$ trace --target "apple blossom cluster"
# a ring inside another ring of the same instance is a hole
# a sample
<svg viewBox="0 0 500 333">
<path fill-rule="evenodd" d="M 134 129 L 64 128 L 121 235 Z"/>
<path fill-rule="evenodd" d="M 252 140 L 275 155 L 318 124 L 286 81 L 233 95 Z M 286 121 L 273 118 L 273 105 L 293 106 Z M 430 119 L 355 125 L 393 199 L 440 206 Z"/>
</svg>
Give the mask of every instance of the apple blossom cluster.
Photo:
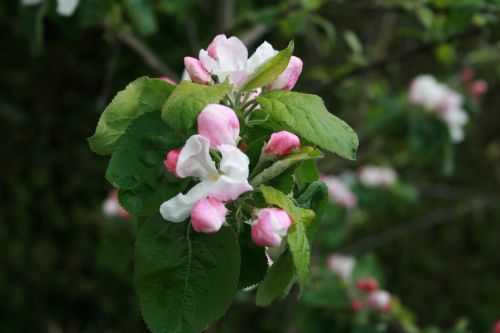
<svg viewBox="0 0 500 333">
<path fill-rule="evenodd" d="M 347 295 L 351 301 L 350 305 L 352 311 L 356 312 L 365 311 L 375 311 L 383 313 L 389 312 L 391 309 L 391 296 L 389 292 L 380 288 L 377 279 L 373 277 L 359 278 L 354 281 L 352 278 L 353 271 L 356 265 L 356 259 L 352 256 L 333 253 L 327 259 L 327 266 L 332 272 L 343 280 L 346 290 Z"/>
<path fill-rule="evenodd" d="M 410 102 L 421 107 L 428 112 L 433 113 L 447 125 L 452 142 L 459 142 L 463 140 L 465 135 L 463 128 L 467 123 L 469 119 L 467 112 L 463 108 L 463 97 L 458 93 L 450 88 L 446 85 L 439 82 L 431 75 L 418 75 L 411 83 L 409 93 L 409 98 Z"/>
<path fill-rule="evenodd" d="M 352 208 L 356 206 L 357 202 L 357 198 L 356 194 L 352 191 L 351 186 L 351 182 L 347 181 L 341 177 L 330 175 L 325 175 L 321 177 L 321 178 L 326 185 L 328 189 L 330 199 L 334 202 L 345 208 Z"/>
<path fill-rule="evenodd" d="M 191 57 L 185 57 L 184 60 L 185 67 L 192 81 L 197 83 L 204 84 L 223 82 L 227 79 L 237 87 L 245 83 L 251 75 L 255 73 L 258 68 L 278 53 L 268 42 L 262 43 L 256 50 L 252 56 L 248 57 L 248 51 L 244 44 L 236 37 L 227 38 L 225 34 L 221 34 L 216 36 L 206 50 L 200 50 L 198 59 Z M 267 88 L 272 90 L 276 89 L 291 90 L 295 85 L 299 77 L 302 70 L 303 64 L 300 58 L 292 55 L 287 67 L 279 77 L 270 84 Z"/>
<path fill-rule="evenodd" d="M 364 186 L 371 187 L 385 187 L 390 186 L 397 181 L 397 177 L 396 173 L 393 168 L 387 167 L 383 167 L 372 165 L 367 165 L 360 168 L 358 172 L 358 176 L 359 180 Z"/>
</svg>

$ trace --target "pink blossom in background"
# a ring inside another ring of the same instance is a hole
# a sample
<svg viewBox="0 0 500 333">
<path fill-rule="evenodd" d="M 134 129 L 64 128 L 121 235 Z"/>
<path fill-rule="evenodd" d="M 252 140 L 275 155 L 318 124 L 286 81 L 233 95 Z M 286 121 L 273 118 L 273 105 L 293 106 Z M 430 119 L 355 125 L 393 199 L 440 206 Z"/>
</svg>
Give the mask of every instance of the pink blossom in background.
<svg viewBox="0 0 500 333">
<path fill-rule="evenodd" d="M 348 281 L 351 276 L 356 263 L 356 261 L 354 257 L 348 255 L 344 255 L 335 253 L 328 256 L 327 261 L 327 265 L 330 270 L 334 273 L 341 277 L 344 281 Z"/>
<path fill-rule="evenodd" d="M 476 98 L 478 98 L 485 94 L 488 90 L 489 87 L 487 81 L 486 81 L 482 79 L 479 79 L 472 82 L 469 87 L 469 91 L 470 95 Z"/>
<path fill-rule="evenodd" d="M 374 309 L 379 311 L 382 312 L 386 312 L 390 311 L 391 296 L 390 293 L 385 290 L 376 290 L 378 291 L 371 292 L 368 296 L 367 300 L 367 304 Z"/>
<path fill-rule="evenodd" d="M 105 216 L 113 218 L 115 217 L 126 218 L 130 218 L 130 214 L 122 207 L 118 200 L 118 193 L 115 189 L 111 191 L 110 192 L 107 198 L 104 202 L 103 205 L 102 210 Z"/>
<path fill-rule="evenodd" d="M 322 176 L 321 179 L 326 185 L 328 189 L 330 199 L 345 208 L 351 208 L 357 205 L 357 197 L 355 193 L 351 190 L 348 184 L 339 177 L 329 175 L 327 176 Z"/>
<path fill-rule="evenodd" d="M 362 184 L 368 187 L 382 187 L 389 186 L 395 183 L 397 179 L 397 175 L 393 169 L 388 167 L 380 167 L 372 165 L 362 166 L 358 173 L 358 178 Z"/>
</svg>

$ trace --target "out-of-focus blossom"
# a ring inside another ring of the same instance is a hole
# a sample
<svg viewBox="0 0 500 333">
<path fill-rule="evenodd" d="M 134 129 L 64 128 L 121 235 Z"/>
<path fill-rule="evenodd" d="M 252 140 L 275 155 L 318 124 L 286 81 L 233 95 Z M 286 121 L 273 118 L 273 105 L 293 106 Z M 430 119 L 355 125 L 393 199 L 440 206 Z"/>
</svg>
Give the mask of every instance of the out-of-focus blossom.
<svg viewBox="0 0 500 333">
<path fill-rule="evenodd" d="M 390 293 L 385 290 L 378 290 L 373 292 L 372 292 L 368 295 L 367 300 L 367 304 L 374 309 L 375 309 L 381 312 L 386 312 L 390 311 L 391 296 Z"/>
<path fill-rule="evenodd" d="M 117 190 L 111 190 L 107 198 L 104 202 L 102 208 L 102 210 L 105 216 L 112 218 L 117 217 L 125 218 L 129 218 L 130 214 L 121 206 L 118 200 L 118 195 Z"/>
<path fill-rule="evenodd" d="M 79 0 L 57 0 L 56 9 L 56 11 L 59 15 L 67 17 L 72 16 L 78 6 Z M 43 2 L 43 0 L 21 0 L 21 4 L 25 6 L 32 6 L 37 5 Z"/>
<path fill-rule="evenodd" d="M 256 245 L 264 247 L 275 247 L 280 245 L 283 237 L 285 237 L 292 222 L 290 217 L 286 211 L 278 208 L 265 208 L 260 211 L 258 215 L 257 220 L 251 227 L 251 235 L 252 239 Z"/>
<path fill-rule="evenodd" d="M 433 113 L 447 124 L 452 142 L 458 142 L 464 139 L 463 127 L 467 122 L 468 118 L 462 115 L 467 113 L 462 109 L 463 100 L 462 96 L 445 85 L 438 82 L 432 75 L 420 75 L 414 79 L 410 87 L 409 96 L 410 101 L 415 104 L 421 106 L 426 110 Z"/>
<path fill-rule="evenodd" d="M 495 324 L 493 328 L 493 333 L 500 333 L 500 320 L 498 320 Z"/>
<path fill-rule="evenodd" d="M 470 95 L 476 98 L 478 98 L 485 94 L 488 90 L 488 82 L 482 79 L 479 79 L 472 82 L 469 87 L 469 91 Z"/>
<path fill-rule="evenodd" d="M 397 179 L 397 176 L 395 172 L 392 168 L 384 167 L 380 167 L 371 165 L 367 165 L 360 169 L 358 175 L 360 182 L 364 185 L 368 187 L 380 187 L 389 186 L 395 183 Z"/>
<path fill-rule="evenodd" d="M 368 278 L 362 278 L 356 281 L 356 286 L 359 290 L 370 293 L 376 291 L 378 288 L 378 283 L 377 279 L 376 279 L 372 277 Z"/>
<path fill-rule="evenodd" d="M 272 134 L 268 142 L 264 148 L 264 152 L 271 155 L 282 156 L 287 155 L 293 151 L 291 150 L 300 148 L 300 140 L 298 136 L 294 134 L 287 131 L 281 131 Z"/>
<path fill-rule="evenodd" d="M 468 67 L 464 68 L 461 74 L 461 80 L 465 82 L 473 80 L 475 76 L 475 72 L 473 68 L 471 67 Z"/>
<path fill-rule="evenodd" d="M 208 139 L 209 139 L 211 148 L 215 149 L 218 146 L 222 144 L 236 145 L 239 139 L 240 124 L 236 113 L 229 107 L 217 104 L 208 104 L 203 110 L 198 117 L 198 133 Z"/>
<path fill-rule="evenodd" d="M 362 309 L 364 305 L 362 301 L 358 299 L 353 299 L 351 302 L 350 306 L 352 311 L 356 313 L 362 310 Z"/>
<path fill-rule="evenodd" d="M 322 176 L 321 178 L 326 185 L 328 189 L 330 199 L 343 207 L 348 208 L 354 207 L 357 203 L 357 197 L 355 193 L 351 190 L 349 185 L 345 181 L 339 177 L 330 175 L 326 176 Z"/>
<path fill-rule="evenodd" d="M 191 220 L 194 231 L 210 234 L 216 233 L 220 229 L 222 225 L 225 221 L 225 217 L 228 211 L 223 202 L 219 200 L 214 198 L 209 197 L 204 199 L 199 200 L 193 207 L 191 214 Z"/>
<path fill-rule="evenodd" d="M 159 77 L 159 79 L 165 81 L 165 82 L 170 84 L 175 85 L 177 84 L 176 81 L 166 76 L 163 76 Z"/>
<path fill-rule="evenodd" d="M 351 276 L 356 263 L 355 257 L 335 253 L 330 255 L 327 259 L 327 264 L 330 270 L 334 273 L 340 276 L 344 281 L 348 281 Z"/>
</svg>

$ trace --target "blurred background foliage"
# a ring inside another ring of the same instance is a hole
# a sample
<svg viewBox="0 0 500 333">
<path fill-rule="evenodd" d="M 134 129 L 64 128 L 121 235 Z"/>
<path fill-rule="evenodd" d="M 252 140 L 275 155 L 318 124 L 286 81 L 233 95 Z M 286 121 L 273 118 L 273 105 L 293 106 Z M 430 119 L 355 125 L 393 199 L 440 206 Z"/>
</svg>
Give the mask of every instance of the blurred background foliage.
<svg viewBox="0 0 500 333">
<path fill-rule="evenodd" d="M 46 0 L 37 5 L 24 6 L 14 1 L 0 2 L 0 130 L 6 140 L 0 145 L 2 164 L 0 215 L 0 331 L 5 332 L 146 332 L 132 287 L 132 258 L 136 222 L 104 217 L 100 207 L 110 188 L 103 177 L 108 159 L 91 154 L 85 138 L 92 134 L 99 114 L 117 91 L 139 76 L 168 76 L 178 81 L 183 70 L 183 56 L 196 54 L 219 32 L 238 36 L 252 49 L 265 39 L 283 49 L 290 38 L 295 40 L 296 54 L 304 60 L 304 70 L 296 90 L 320 94 L 333 112 L 349 123 L 361 137 L 357 162 L 350 162 L 331 156 L 319 163 L 324 174 L 336 174 L 368 164 L 388 165 L 397 170 L 399 181 L 389 188 L 369 189 L 357 184 L 354 189 L 360 204 L 348 211 L 333 204 L 327 209 L 314 253 L 314 269 L 309 288 L 299 302 L 292 296 L 268 308 L 255 307 L 252 292 L 240 294 L 226 316 L 208 330 L 217 332 L 488 332 L 500 314 L 500 266 L 498 244 L 500 237 L 500 95 L 496 94 L 500 81 L 500 0 L 284 0 L 280 1 L 222 0 L 81 0 L 73 16 L 61 16 L 55 11 L 56 1 Z M 429 72 L 465 95 L 467 90 L 459 74 L 465 67 L 473 67 L 477 76 L 489 82 L 489 92 L 480 100 L 468 97 L 465 104 L 471 119 L 464 142 L 452 145 L 441 123 L 407 103 L 407 90 L 412 77 Z M 339 281 L 326 268 L 325 259 L 332 251 L 357 255 L 359 267 L 378 279 L 394 296 L 392 313 L 368 319 L 352 313 Z"/>
</svg>

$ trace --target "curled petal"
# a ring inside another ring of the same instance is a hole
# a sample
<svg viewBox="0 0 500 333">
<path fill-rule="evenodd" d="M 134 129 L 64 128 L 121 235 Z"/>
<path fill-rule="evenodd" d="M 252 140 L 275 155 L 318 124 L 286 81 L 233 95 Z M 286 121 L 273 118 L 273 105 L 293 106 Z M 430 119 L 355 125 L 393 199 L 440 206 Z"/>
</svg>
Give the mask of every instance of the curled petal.
<svg viewBox="0 0 500 333">
<path fill-rule="evenodd" d="M 256 69 L 278 53 L 272 46 L 272 45 L 265 41 L 258 47 L 254 53 L 248 60 L 247 67 L 249 72 L 252 72 L 256 70 Z"/>
<path fill-rule="evenodd" d="M 191 176 L 198 177 L 203 180 L 208 179 L 216 179 L 218 174 L 215 164 L 209 154 L 210 142 L 208 139 L 201 135 L 192 135 L 186 142 L 185 146 L 182 148 L 178 158 L 176 170 L 177 175 L 183 178 Z"/>
<path fill-rule="evenodd" d="M 226 35 L 222 34 L 220 34 L 216 36 L 208 47 L 207 49 L 208 55 L 212 58 L 216 60 L 218 60 L 217 50 L 217 46 L 219 43 L 220 42 L 227 39 Z"/>
<path fill-rule="evenodd" d="M 222 159 L 220 163 L 220 169 L 222 173 L 233 179 L 238 180 L 247 180 L 249 173 L 249 158 L 240 149 L 236 147 L 231 145 L 226 144 L 218 146 L 218 150 L 222 153 Z"/>
<path fill-rule="evenodd" d="M 297 57 L 292 56 L 288 65 L 284 72 L 272 83 L 270 88 L 274 90 L 275 89 L 291 90 L 295 85 L 302 71 L 303 63 L 301 59 Z"/>
<path fill-rule="evenodd" d="M 245 70 L 247 65 L 248 51 L 244 44 L 238 38 L 234 37 L 230 37 L 229 39 L 220 38 L 217 43 L 216 50 L 219 62 L 220 69 L 227 72 L 241 70 Z"/>
<path fill-rule="evenodd" d="M 197 184 L 185 194 L 180 193 L 174 197 L 163 203 L 160 207 L 160 213 L 165 220 L 172 222 L 181 222 L 189 217 L 193 207 L 196 202 L 207 197 L 210 191 L 211 187 L 215 181 L 205 181 Z"/>
<path fill-rule="evenodd" d="M 209 192 L 211 196 L 222 201 L 236 200 L 241 194 L 253 190 L 253 187 L 249 184 L 247 180 L 237 180 L 227 176 L 221 175 L 210 187 Z"/>
</svg>

